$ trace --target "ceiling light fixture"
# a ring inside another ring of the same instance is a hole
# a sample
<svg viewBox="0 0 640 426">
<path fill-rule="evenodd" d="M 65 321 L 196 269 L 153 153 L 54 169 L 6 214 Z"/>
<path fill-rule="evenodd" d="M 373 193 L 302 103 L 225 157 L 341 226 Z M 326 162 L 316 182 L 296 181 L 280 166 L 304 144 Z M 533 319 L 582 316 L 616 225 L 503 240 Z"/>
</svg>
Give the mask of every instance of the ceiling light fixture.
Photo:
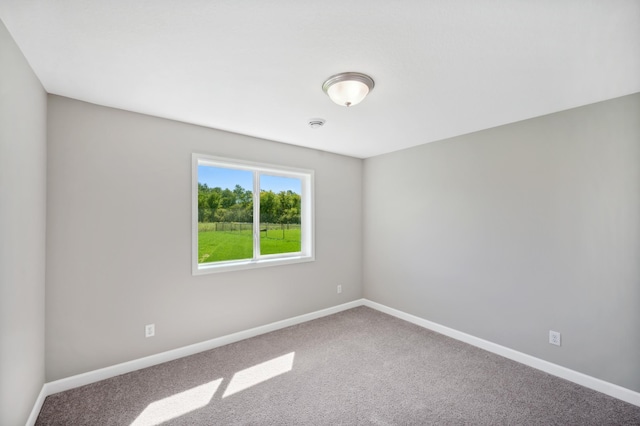
<svg viewBox="0 0 640 426">
<path fill-rule="evenodd" d="M 349 107 L 360 103 L 374 87 L 374 82 L 372 78 L 364 74 L 355 72 L 346 72 L 332 76 L 324 82 L 322 89 L 336 104 Z"/>
</svg>

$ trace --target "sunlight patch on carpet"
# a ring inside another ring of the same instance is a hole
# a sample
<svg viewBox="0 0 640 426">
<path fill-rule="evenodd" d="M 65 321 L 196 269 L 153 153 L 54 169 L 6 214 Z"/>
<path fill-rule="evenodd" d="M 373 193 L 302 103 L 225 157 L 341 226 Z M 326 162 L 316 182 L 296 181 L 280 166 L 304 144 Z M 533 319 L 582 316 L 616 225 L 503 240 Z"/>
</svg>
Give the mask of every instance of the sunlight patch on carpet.
<svg viewBox="0 0 640 426">
<path fill-rule="evenodd" d="M 209 403 L 223 380 L 222 378 L 187 390 L 149 404 L 145 409 L 134 421 L 130 426 L 155 426 L 203 407 Z"/>
<path fill-rule="evenodd" d="M 248 368 L 235 373 L 223 395 L 224 398 L 244 390 L 248 388 L 290 371 L 292 370 L 295 352 L 290 353 Z"/>
</svg>

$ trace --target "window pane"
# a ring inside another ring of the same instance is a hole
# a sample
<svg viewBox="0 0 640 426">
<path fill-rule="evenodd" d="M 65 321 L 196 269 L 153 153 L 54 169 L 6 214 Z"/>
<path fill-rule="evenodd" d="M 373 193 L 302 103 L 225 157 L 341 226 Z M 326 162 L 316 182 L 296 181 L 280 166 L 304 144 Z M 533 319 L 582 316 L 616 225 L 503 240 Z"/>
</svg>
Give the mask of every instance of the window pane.
<svg viewBox="0 0 640 426">
<path fill-rule="evenodd" d="M 301 200 L 302 182 L 300 178 L 287 177 L 264 174 L 260 174 L 260 254 L 264 255 L 286 253 L 295 253 L 301 251 Z"/>
<path fill-rule="evenodd" d="M 249 259 L 253 258 L 253 172 L 244 170 L 203 165 L 198 165 L 198 264 L 232 260 Z"/>
</svg>

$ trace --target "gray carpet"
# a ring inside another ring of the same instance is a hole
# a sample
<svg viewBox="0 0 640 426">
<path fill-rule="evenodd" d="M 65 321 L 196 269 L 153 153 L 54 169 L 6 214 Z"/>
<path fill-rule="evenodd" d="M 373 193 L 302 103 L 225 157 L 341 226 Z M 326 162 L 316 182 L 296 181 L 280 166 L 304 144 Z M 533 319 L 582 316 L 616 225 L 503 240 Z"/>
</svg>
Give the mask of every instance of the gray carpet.
<svg viewBox="0 0 640 426">
<path fill-rule="evenodd" d="M 50 396 L 45 400 L 37 425 L 413 425 L 640 425 L 640 408 L 365 307 L 350 310 L 177 360 Z"/>
</svg>

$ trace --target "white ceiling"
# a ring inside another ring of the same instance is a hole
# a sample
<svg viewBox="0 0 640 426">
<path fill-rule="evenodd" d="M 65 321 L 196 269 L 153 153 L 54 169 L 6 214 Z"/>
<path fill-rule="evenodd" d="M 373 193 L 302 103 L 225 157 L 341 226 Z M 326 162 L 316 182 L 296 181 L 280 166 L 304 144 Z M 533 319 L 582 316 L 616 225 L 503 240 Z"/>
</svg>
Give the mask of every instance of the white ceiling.
<svg viewBox="0 0 640 426">
<path fill-rule="evenodd" d="M 640 91 L 640 0 L 424 0 L 420 1 L 344 0 L 307 1 L 303 0 L 0 0 L 0 16 L 48 92 L 98 104 L 362 158 L 364 158 Z M 375 79 L 376 87 L 360 105 L 348 108 L 333 104 L 320 88 L 327 77 L 343 71 L 363 72 Z M 325 127 L 312 130 L 306 123 L 317 116 L 326 119 Z"/>
</svg>

